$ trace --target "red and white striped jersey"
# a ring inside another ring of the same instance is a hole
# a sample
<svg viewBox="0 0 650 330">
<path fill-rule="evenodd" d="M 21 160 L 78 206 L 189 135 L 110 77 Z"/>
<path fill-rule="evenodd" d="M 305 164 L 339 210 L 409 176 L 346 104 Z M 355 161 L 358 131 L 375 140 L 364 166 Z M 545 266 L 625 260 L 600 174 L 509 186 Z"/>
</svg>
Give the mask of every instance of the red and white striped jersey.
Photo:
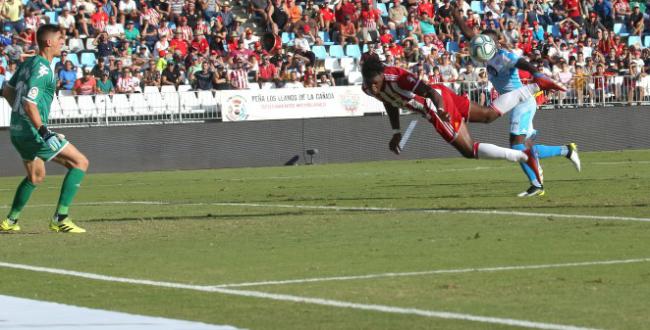
<svg viewBox="0 0 650 330">
<path fill-rule="evenodd" d="M 384 81 L 381 90 L 378 94 L 373 94 L 371 90 L 364 85 L 362 87 L 363 91 L 367 94 L 386 104 L 391 105 L 396 108 L 400 108 L 420 112 L 422 111 L 421 105 L 425 105 L 424 98 L 415 94 L 414 92 L 418 85 L 422 82 L 416 75 L 408 71 L 398 67 L 389 66 L 384 69 Z"/>
</svg>

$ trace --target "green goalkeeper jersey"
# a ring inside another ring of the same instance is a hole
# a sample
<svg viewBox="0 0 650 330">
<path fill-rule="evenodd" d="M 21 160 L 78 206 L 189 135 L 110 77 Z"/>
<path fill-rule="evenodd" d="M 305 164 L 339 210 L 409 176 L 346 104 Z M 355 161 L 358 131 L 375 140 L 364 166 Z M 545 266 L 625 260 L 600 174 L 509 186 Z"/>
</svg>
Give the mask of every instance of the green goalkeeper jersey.
<svg viewBox="0 0 650 330">
<path fill-rule="evenodd" d="M 15 89 L 15 100 L 12 106 L 12 112 L 10 126 L 10 132 L 12 136 L 39 136 L 36 128 L 26 114 L 23 103 L 29 102 L 37 106 L 43 124 L 47 124 L 51 105 L 54 95 L 56 87 L 56 81 L 49 62 L 43 57 L 39 55 L 26 59 L 18 68 L 8 83 L 9 86 Z"/>
</svg>

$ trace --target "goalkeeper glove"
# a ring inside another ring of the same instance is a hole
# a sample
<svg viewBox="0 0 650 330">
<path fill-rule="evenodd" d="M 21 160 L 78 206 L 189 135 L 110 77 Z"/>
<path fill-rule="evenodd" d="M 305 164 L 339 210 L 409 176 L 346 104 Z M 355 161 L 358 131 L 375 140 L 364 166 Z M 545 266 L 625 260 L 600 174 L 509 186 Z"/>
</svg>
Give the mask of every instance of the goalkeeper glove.
<svg viewBox="0 0 650 330">
<path fill-rule="evenodd" d="M 43 140 L 48 146 L 52 151 L 56 151 L 61 148 L 62 144 L 61 141 L 65 139 L 64 135 L 56 133 L 50 130 L 43 124 L 38 130 L 39 134 Z"/>
</svg>

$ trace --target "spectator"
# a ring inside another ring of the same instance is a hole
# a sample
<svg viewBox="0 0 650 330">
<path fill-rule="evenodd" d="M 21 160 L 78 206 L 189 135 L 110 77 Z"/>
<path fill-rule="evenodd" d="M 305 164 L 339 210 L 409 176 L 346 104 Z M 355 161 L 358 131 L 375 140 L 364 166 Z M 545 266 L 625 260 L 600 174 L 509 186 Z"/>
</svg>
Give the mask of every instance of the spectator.
<svg viewBox="0 0 650 330">
<path fill-rule="evenodd" d="M 445 53 L 442 57 L 443 58 L 442 63 L 439 67 L 440 71 L 441 74 L 444 82 L 455 82 L 458 78 L 458 72 L 455 67 L 451 62 L 451 57 L 449 53 Z"/>
<path fill-rule="evenodd" d="M 344 47 L 348 42 L 356 44 L 360 43 L 359 42 L 359 38 L 358 40 L 357 35 L 356 24 L 352 20 L 350 16 L 346 16 L 344 22 L 340 28 L 340 35 L 339 44 Z"/>
<path fill-rule="evenodd" d="M 318 82 L 318 87 L 327 87 L 336 86 L 335 81 L 330 71 L 326 71 L 326 72 L 320 74 L 320 78 Z"/>
<path fill-rule="evenodd" d="M 371 8 L 369 3 L 365 3 L 362 5 L 362 9 L 360 13 L 361 21 L 361 31 L 363 38 L 364 42 L 377 42 L 379 38 L 379 28 L 382 25 L 381 14 L 379 10 L 375 8 Z"/>
<path fill-rule="evenodd" d="M 631 35 L 637 35 L 642 38 L 644 30 L 644 13 L 641 13 L 640 8 L 638 3 L 634 3 L 633 7 L 633 11 L 629 17 L 628 24 L 629 30 Z"/>
<path fill-rule="evenodd" d="M 59 72 L 58 77 L 59 88 L 69 91 L 71 91 L 77 78 L 77 71 L 74 67 L 71 61 L 67 60 L 63 69 Z"/>
<path fill-rule="evenodd" d="M 141 92 L 140 85 L 140 80 L 132 75 L 132 70 L 128 67 L 124 67 L 122 76 L 118 79 L 117 86 L 117 93 L 128 93 Z"/>
<path fill-rule="evenodd" d="M 92 69 L 89 67 L 84 67 L 82 78 L 76 80 L 73 87 L 73 95 L 91 95 L 97 93 L 97 84 L 95 79 L 92 74 Z"/>
<path fill-rule="evenodd" d="M 131 45 L 135 45 L 135 43 L 140 41 L 141 37 L 140 35 L 140 31 L 134 26 L 134 22 L 130 20 L 126 22 L 126 28 L 124 32 L 125 38 L 127 41 L 131 43 Z"/>
<path fill-rule="evenodd" d="M 208 62 L 204 61 L 201 65 L 201 70 L 198 71 L 191 74 L 190 79 L 192 82 L 193 89 L 198 90 L 213 90 L 218 82 L 218 77 Z"/>
<path fill-rule="evenodd" d="M 122 40 L 124 40 L 125 33 L 124 28 L 122 24 L 117 22 L 116 16 L 109 16 L 109 24 L 105 27 L 105 31 L 107 34 L 114 47 L 119 47 Z"/>
<path fill-rule="evenodd" d="M 162 72 L 161 77 L 162 75 L 161 85 L 170 85 L 177 86 L 181 84 L 182 80 L 179 64 L 178 66 L 177 62 L 172 64 L 168 64 Z"/>
<path fill-rule="evenodd" d="M 62 13 L 59 15 L 58 20 L 58 25 L 64 30 L 66 35 L 71 36 L 76 36 L 75 24 L 75 20 L 74 16 L 71 15 L 69 9 L 63 9 Z M 19 1 L 17 0 L 12 0 L 15 1 Z"/>
<path fill-rule="evenodd" d="M 268 10 L 271 5 L 270 0 L 250 0 L 248 4 L 248 9 L 254 16 L 260 20 L 261 26 L 268 26 L 270 22 L 268 14 Z"/>
<path fill-rule="evenodd" d="M 218 14 L 217 16 L 219 19 L 221 23 L 226 30 L 231 31 L 233 27 L 235 20 L 234 14 L 231 12 L 230 3 L 229 1 L 224 1 L 221 6 L 221 10 Z"/>
<path fill-rule="evenodd" d="M 289 20 L 289 15 L 286 11 L 284 4 L 284 0 L 272 0 L 272 6 L 269 7 L 268 14 L 270 18 L 270 23 L 271 29 L 274 34 L 279 34 L 287 29 L 288 24 Z"/>
<path fill-rule="evenodd" d="M 645 76 L 645 73 L 640 69 L 641 67 L 635 63 L 631 63 L 629 75 L 624 78 L 624 85 L 627 89 L 628 103 L 630 105 L 636 105 L 636 101 L 644 101 L 644 87 L 640 83 Z"/>
<path fill-rule="evenodd" d="M 161 74 L 158 70 L 156 66 L 156 63 L 154 59 L 150 59 L 148 62 L 146 69 L 143 75 L 143 81 L 145 86 L 155 86 L 160 87 L 161 83 Z"/>
<path fill-rule="evenodd" d="M 264 56 L 257 72 L 255 80 L 262 87 L 263 83 L 275 81 L 278 77 L 278 72 L 276 67 L 270 60 L 268 56 Z"/>
<path fill-rule="evenodd" d="M 97 53 L 98 57 L 103 58 L 107 58 L 113 54 L 114 49 L 114 45 L 110 40 L 108 35 L 106 32 L 102 32 L 93 42 L 97 49 Z"/>
<path fill-rule="evenodd" d="M 228 80 L 234 89 L 248 89 L 248 76 L 249 68 L 248 64 L 243 62 L 240 58 L 236 58 L 232 67 L 232 69 L 228 74 Z"/>
<path fill-rule="evenodd" d="M 180 30 L 176 30 L 174 38 L 169 42 L 169 51 L 173 53 L 178 54 L 182 57 L 186 56 L 188 52 L 188 42 L 183 38 L 183 34 Z"/>
<path fill-rule="evenodd" d="M 335 20 L 335 16 L 333 11 L 329 7 L 326 3 L 321 3 L 319 6 L 319 20 L 320 26 L 325 32 L 326 33 L 330 33 L 331 30 L 331 26 Z"/>
<path fill-rule="evenodd" d="M 23 4 L 21 0 L 6 0 L 0 4 L 0 17 L 10 29 L 18 33 L 22 32 L 24 28 L 23 15 Z"/>
<path fill-rule="evenodd" d="M 400 0 L 394 0 L 394 5 L 388 10 L 389 14 L 389 18 L 388 25 L 392 31 L 396 31 L 399 38 L 405 34 L 405 25 L 407 20 L 408 14 L 406 7 L 402 5 Z"/>
<path fill-rule="evenodd" d="M 92 69 L 92 75 L 97 79 L 95 80 L 101 79 L 101 78 L 103 74 L 104 73 L 108 74 L 110 72 L 110 68 L 106 66 L 106 59 L 102 57 L 101 57 L 97 59 L 97 63 L 96 64 Z"/>
<path fill-rule="evenodd" d="M 613 10 L 613 6 L 610 0 L 597 0 L 593 7 L 594 11 L 598 14 L 603 25 L 607 27 L 609 30 L 613 29 L 614 21 L 614 16 L 615 14 Z"/>
</svg>

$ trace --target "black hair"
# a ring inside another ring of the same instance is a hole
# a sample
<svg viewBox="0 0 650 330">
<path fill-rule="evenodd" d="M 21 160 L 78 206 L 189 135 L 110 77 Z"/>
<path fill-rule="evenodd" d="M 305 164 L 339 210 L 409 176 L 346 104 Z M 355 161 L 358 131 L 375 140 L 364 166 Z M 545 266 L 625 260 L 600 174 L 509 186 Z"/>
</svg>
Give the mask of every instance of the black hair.
<svg viewBox="0 0 650 330">
<path fill-rule="evenodd" d="M 489 36 L 494 42 L 498 44 L 499 36 L 497 31 L 490 29 L 485 29 L 481 34 Z"/>
<path fill-rule="evenodd" d="M 383 74 L 385 66 L 384 65 L 376 54 L 369 53 L 365 53 L 362 57 L 362 61 L 361 70 L 364 81 L 369 81 L 378 75 Z"/>
<path fill-rule="evenodd" d="M 37 42 L 40 49 L 44 49 L 47 45 L 46 41 L 50 38 L 51 34 L 55 33 L 60 32 L 60 28 L 58 25 L 52 24 L 44 24 L 39 27 L 36 36 Z"/>
</svg>

